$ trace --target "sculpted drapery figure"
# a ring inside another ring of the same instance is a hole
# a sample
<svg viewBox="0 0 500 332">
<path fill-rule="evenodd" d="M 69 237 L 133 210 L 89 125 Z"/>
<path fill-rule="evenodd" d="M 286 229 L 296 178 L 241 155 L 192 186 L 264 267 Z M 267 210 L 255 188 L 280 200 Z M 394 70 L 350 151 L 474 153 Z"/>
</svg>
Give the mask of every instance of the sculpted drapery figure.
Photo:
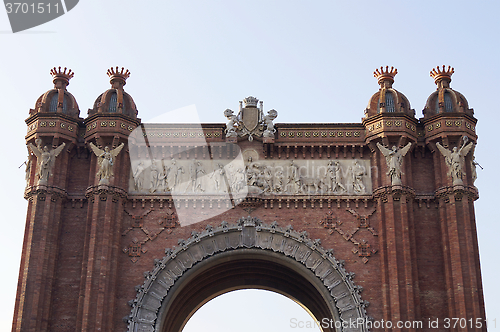
<svg viewBox="0 0 500 332">
<path fill-rule="evenodd" d="M 30 156 L 29 154 L 26 162 L 25 163 L 25 175 L 26 187 L 28 187 L 30 182 L 31 167 L 32 163 Z"/>
<path fill-rule="evenodd" d="M 41 140 L 37 138 L 36 142 L 37 146 L 35 146 L 29 142 L 29 146 L 37 158 L 37 164 L 38 168 L 37 171 L 38 181 L 37 185 L 44 185 L 48 183 L 48 179 L 51 174 L 54 165 L 56 157 L 60 154 L 66 144 L 64 142 L 55 149 L 49 151 L 49 147 L 45 146 L 41 149 Z"/>
<path fill-rule="evenodd" d="M 193 159 L 191 164 L 189 167 L 189 171 L 191 182 L 191 191 L 192 193 L 199 192 L 203 192 L 206 191 L 202 188 L 201 177 L 199 174 L 204 174 L 206 173 L 201 162 L 197 161 Z M 189 184 L 185 191 L 186 193 L 190 188 Z"/>
<path fill-rule="evenodd" d="M 299 170 L 297 166 L 292 159 L 288 168 L 288 180 L 285 186 L 285 192 L 295 194 L 299 192 L 300 186 L 300 179 Z"/>
<path fill-rule="evenodd" d="M 478 166 L 482 169 L 483 169 L 481 165 L 475 160 L 475 156 L 473 154 L 471 162 L 471 169 L 472 175 L 471 173 L 472 179 L 472 183 L 474 184 L 477 178 L 477 171 L 476 167 Z"/>
<path fill-rule="evenodd" d="M 351 168 L 352 175 L 353 189 L 356 194 L 365 194 L 366 192 L 366 187 L 363 182 L 363 178 L 366 172 L 366 171 L 365 167 L 360 164 L 358 160 L 354 160 L 354 164 Z"/>
<path fill-rule="evenodd" d="M 445 157 L 445 161 L 448 167 L 448 176 L 451 176 L 454 185 L 463 185 L 463 167 L 465 163 L 465 157 L 469 152 L 474 145 L 473 141 L 466 145 L 468 138 L 464 136 L 464 142 L 460 148 L 455 147 L 451 150 L 447 149 L 438 142 L 437 141 L 436 145 L 441 153 Z"/>
<path fill-rule="evenodd" d="M 215 188 L 215 192 L 227 192 L 226 172 L 223 165 L 222 164 L 218 164 L 216 169 L 211 174 L 210 178 L 214 180 Z"/>
<path fill-rule="evenodd" d="M 407 153 L 411 147 L 411 142 L 404 147 L 399 149 L 395 146 L 392 147 L 392 150 L 385 148 L 384 146 L 377 142 L 377 146 L 381 152 L 386 158 L 387 165 L 388 169 L 387 174 L 390 177 L 392 185 L 402 185 L 401 177 L 402 173 L 401 167 L 403 162 L 403 158 Z"/>
<path fill-rule="evenodd" d="M 89 144 L 91 148 L 94 153 L 98 158 L 98 165 L 99 169 L 96 176 L 99 180 L 99 185 L 104 184 L 109 184 L 109 180 L 113 175 L 113 166 L 116 158 L 124 146 L 124 143 L 121 143 L 119 146 L 112 150 L 107 146 L 103 149 L 100 149 L 91 142 Z"/>
<path fill-rule="evenodd" d="M 155 160 L 153 158 L 152 163 L 150 169 L 150 183 L 151 181 L 150 193 L 152 193 L 156 192 L 158 188 L 160 183 L 160 179 L 161 175 L 160 174 Z"/>
<path fill-rule="evenodd" d="M 144 180 L 144 165 L 143 161 L 140 161 L 138 165 L 136 167 L 133 174 L 134 182 L 136 191 L 141 191 L 143 190 Z"/>
</svg>

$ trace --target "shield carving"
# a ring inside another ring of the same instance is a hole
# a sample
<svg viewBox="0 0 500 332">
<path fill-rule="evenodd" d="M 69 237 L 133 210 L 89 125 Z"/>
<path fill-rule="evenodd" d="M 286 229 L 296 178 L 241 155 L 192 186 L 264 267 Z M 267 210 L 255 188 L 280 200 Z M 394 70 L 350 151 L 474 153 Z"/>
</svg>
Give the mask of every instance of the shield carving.
<svg viewBox="0 0 500 332">
<path fill-rule="evenodd" d="M 242 112 L 241 121 L 247 130 L 251 132 L 256 128 L 259 123 L 259 114 L 260 110 L 257 108 L 243 108 L 241 112 Z"/>
</svg>

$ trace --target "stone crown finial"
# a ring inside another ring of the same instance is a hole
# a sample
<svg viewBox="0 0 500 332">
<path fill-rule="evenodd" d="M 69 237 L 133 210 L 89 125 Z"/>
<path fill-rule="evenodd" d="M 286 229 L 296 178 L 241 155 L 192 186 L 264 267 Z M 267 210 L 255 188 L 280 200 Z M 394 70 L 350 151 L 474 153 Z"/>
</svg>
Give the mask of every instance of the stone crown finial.
<svg viewBox="0 0 500 332">
<path fill-rule="evenodd" d="M 67 68 L 65 67 L 62 71 L 60 65 L 58 68 L 54 67 L 54 68 L 50 70 L 50 73 L 53 77 L 53 83 L 56 84 L 56 81 L 60 80 L 64 82 L 66 84 L 64 85 L 69 85 L 69 80 L 74 77 L 74 73 L 70 68 L 67 72 Z"/>
<path fill-rule="evenodd" d="M 245 105 L 245 108 L 257 108 L 258 102 L 259 100 L 256 98 L 252 96 L 246 97 L 243 101 Z"/>
<path fill-rule="evenodd" d="M 454 72 L 454 67 L 453 69 L 450 65 L 446 69 L 444 64 L 440 70 L 439 66 L 438 66 L 430 71 L 430 76 L 434 78 L 435 83 L 437 84 L 442 80 L 446 80 L 451 83 L 451 77 Z"/>
<path fill-rule="evenodd" d="M 390 71 L 388 66 L 385 67 L 381 66 L 380 69 L 381 70 L 377 69 L 373 72 L 375 78 L 377 78 L 378 82 L 380 85 L 385 81 L 390 81 L 391 85 L 394 81 L 394 77 L 397 73 L 397 69 L 391 66 Z"/>
<path fill-rule="evenodd" d="M 107 70 L 107 74 L 110 78 L 110 82 L 113 86 L 113 82 L 116 81 L 120 82 L 122 86 L 126 84 L 126 79 L 130 77 L 130 72 L 127 68 L 126 71 L 122 66 L 121 71 L 119 71 L 119 67 L 117 65 L 116 68 L 111 67 L 111 68 Z"/>
</svg>

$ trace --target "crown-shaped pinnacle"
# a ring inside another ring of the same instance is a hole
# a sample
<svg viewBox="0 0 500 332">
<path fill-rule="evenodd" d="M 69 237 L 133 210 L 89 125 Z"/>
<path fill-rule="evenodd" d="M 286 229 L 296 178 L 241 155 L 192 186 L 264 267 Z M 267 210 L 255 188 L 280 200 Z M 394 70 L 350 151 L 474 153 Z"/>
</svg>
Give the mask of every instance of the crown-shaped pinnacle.
<svg viewBox="0 0 500 332">
<path fill-rule="evenodd" d="M 379 84 L 386 80 L 390 81 L 392 84 L 394 81 L 394 76 L 398 73 L 396 68 L 395 68 L 391 66 L 390 70 L 389 71 L 389 66 L 385 66 L 385 70 L 383 66 L 381 66 L 380 69 L 381 70 L 377 69 L 373 72 L 375 78 L 377 78 Z"/>
<path fill-rule="evenodd" d="M 59 65 L 59 67 L 55 67 L 50 70 L 50 73 L 53 77 L 53 83 L 56 84 L 56 81 L 60 80 L 64 82 L 67 85 L 69 85 L 69 80 L 74 77 L 74 73 L 71 69 L 67 70 L 66 66 L 63 71 Z"/>
<path fill-rule="evenodd" d="M 130 72 L 127 68 L 126 70 L 123 66 L 120 71 L 118 66 L 114 67 L 116 68 L 111 67 L 111 68 L 107 70 L 107 74 L 110 78 L 110 82 L 112 85 L 114 81 L 117 81 L 121 83 L 121 85 L 125 85 L 126 83 L 126 79 L 130 77 Z"/>
<path fill-rule="evenodd" d="M 430 71 L 430 76 L 434 78 L 435 83 L 438 84 L 438 82 L 444 79 L 445 79 L 449 82 L 451 82 L 451 77 L 454 72 L 454 68 L 450 67 L 449 65 L 447 69 L 445 65 L 443 65 L 441 70 L 438 66 Z"/>
<path fill-rule="evenodd" d="M 108 76 L 111 78 L 114 76 L 121 77 L 126 80 L 130 76 L 130 72 L 127 68 L 126 71 L 124 67 L 121 68 L 121 71 L 119 71 L 119 67 L 117 65 L 116 68 L 111 67 L 107 72 Z"/>
</svg>

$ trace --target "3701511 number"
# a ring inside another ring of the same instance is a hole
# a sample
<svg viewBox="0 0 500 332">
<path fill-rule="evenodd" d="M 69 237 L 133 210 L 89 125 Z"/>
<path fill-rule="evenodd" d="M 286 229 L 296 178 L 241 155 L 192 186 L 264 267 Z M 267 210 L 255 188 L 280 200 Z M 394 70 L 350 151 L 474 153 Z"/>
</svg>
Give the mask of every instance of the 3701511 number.
<svg viewBox="0 0 500 332">
<path fill-rule="evenodd" d="M 30 4 L 26 3 L 5 3 L 6 11 L 7 9 L 7 14 L 16 13 L 25 13 L 23 14 L 32 13 L 40 13 L 38 14 L 47 13 L 59 13 L 59 4 L 57 3 L 55 4 L 38 2 L 37 4 L 33 3 Z"/>
</svg>

